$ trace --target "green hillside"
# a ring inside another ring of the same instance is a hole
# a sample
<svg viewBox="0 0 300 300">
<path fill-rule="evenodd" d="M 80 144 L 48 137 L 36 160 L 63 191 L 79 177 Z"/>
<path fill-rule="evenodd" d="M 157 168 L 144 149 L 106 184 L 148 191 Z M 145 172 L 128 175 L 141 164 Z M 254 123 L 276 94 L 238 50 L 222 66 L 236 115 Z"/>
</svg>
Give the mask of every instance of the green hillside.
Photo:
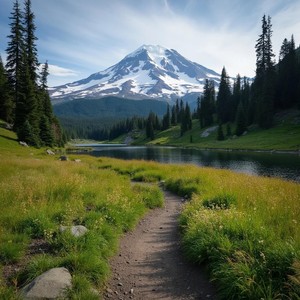
<svg viewBox="0 0 300 300">
<path fill-rule="evenodd" d="M 174 126 L 165 131 L 159 132 L 155 135 L 155 139 L 151 141 L 146 138 L 144 134 L 140 134 L 136 140 L 134 140 L 134 144 L 161 145 L 170 145 L 184 147 L 190 147 L 219 149 L 268 150 L 281 150 L 296 151 L 300 150 L 300 115 L 299 111 L 292 111 L 277 117 L 277 121 L 275 126 L 269 129 L 263 130 L 254 125 L 250 127 L 244 136 L 237 137 L 233 135 L 226 137 L 224 141 L 217 141 L 217 128 L 206 137 L 202 137 L 203 134 L 208 128 L 201 129 L 198 120 L 193 120 L 193 126 L 192 130 L 188 131 L 182 136 L 180 134 L 180 126 Z M 231 130 L 233 133 L 235 129 L 234 124 L 231 124 Z M 224 135 L 226 135 L 226 126 L 223 126 Z"/>
</svg>

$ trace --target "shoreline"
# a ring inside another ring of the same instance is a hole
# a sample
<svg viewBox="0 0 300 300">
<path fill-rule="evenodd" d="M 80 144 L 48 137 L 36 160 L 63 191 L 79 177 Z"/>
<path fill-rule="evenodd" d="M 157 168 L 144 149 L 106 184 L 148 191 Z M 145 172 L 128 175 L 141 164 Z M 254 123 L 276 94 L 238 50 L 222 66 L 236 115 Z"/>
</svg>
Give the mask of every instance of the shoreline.
<svg viewBox="0 0 300 300">
<path fill-rule="evenodd" d="M 185 146 L 183 145 L 181 146 L 169 144 L 163 144 L 165 145 L 159 144 L 125 144 L 121 146 L 118 143 L 117 145 L 113 143 L 111 144 L 107 143 L 103 146 L 99 143 L 94 145 L 92 147 L 90 143 L 88 144 L 82 144 L 82 146 L 74 145 L 72 144 L 70 148 L 66 148 L 66 150 L 71 152 L 75 152 L 79 150 L 81 151 L 88 152 L 93 151 L 93 147 L 101 147 L 107 147 L 108 145 L 112 147 L 138 147 L 142 146 L 151 148 L 152 147 L 169 147 L 185 149 L 191 149 L 207 151 L 213 151 L 236 152 L 252 152 L 259 153 L 280 154 L 285 154 L 300 155 L 300 150 L 274 149 L 270 150 L 266 149 L 253 149 L 231 148 L 213 148 L 205 147 L 203 148 L 195 146 Z"/>
</svg>

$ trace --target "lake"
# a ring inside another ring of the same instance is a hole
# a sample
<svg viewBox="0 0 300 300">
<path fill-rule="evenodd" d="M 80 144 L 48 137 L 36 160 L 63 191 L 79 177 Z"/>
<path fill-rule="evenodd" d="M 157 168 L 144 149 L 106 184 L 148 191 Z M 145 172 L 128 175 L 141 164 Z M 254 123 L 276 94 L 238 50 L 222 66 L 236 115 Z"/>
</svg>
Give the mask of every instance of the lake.
<svg viewBox="0 0 300 300">
<path fill-rule="evenodd" d="M 185 163 L 223 169 L 230 169 L 234 171 L 254 175 L 275 177 L 279 177 L 300 182 L 300 155 L 295 154 L 260 152 L 240 151 L 207 150 L 189 149 L 173 147 L 156 147 L 112 145 L 93 145 L 95 144 L 85 145 L 77 145 L 78 146 L 91 147 L 93 150 L 87 153 L 93 156 L 101 157 L 105 156 L 122 159 L 135 159 L 150 160 L 165 163 L 173 163 L 180 164 Z"/>
</svg>

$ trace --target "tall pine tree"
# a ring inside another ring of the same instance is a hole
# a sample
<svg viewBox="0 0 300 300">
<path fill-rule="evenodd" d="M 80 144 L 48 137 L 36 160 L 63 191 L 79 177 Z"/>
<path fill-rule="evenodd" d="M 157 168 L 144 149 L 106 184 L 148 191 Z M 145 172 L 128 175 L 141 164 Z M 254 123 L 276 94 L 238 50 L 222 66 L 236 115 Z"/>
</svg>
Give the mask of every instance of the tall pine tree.
<svg viewBox="0 0 300 300">
<path fill-rule="evenodd" d="M 10 88 L 8 81 L 7 75 L 3 64 L 1 56 L 0 57 L 0 118 L 9 123 L 13 123 L 14 117 L 13 113 L 14 111 L 13 98 L 12 100 Z"/>
<path fill-rule="evenodd" d="M 271 18 L 264 15 L 262 19 L 262 32 L 258 39 L 255 47 L 257 60 L 256 61 L 256 76 L 253 85 L 253 94 L 256 105 L 256 115 L 258 124 L 262 128 L 269 128 L 272 126 L 274 109 L 275 83 L 276 77 L 274 63 L 274 57 L 271 40 L 272 35 L 272 31 Z"/>
<path fill-rule="evenodd" d="M 15 107 L 14 126 L 15 130 L 23 126 L 25 120 L 24 113 L 24 106 L 22 94 L 22 79 L 21 79 L 24 68 L 24 29 L 22 23 L 22 18 L 20 6 L 18 0 L 16 0 L 13 6 L 13 10 L 10 17 L 11 22 L 10 25 L 11 28 L 10 35 L 8 35 L 9 40 L 7 50 L 6 48 L 7 57 L 6 68 L 8 76 L 9 83 L 11 87 L 12 91 L 13 99 Z"/>
<path fill-rule="evenodd" d="M 198 100 L 198 107 L 199 105 L 198 111 L 200 123 L 200 125 L 202 128 L 213 124 L 213 115 L 215 111 L 215 94 L 214 83 L 212 80 L 208 80 L 206 79 L 203 92 L 203 96 L 201 97 L 201 101 Z"/>
<path fill-rule="evenodd" d="M 225 67 L 223 67 L 221 75 L 221 79 L 219 87 L 219 90 L 217 98 L 217 113 L 219 121 L 223 124 L 228 122 L 232 119 L 231 108 L 232 107 L 231 102 L 231 93 L 230 86 L 229 77 L 227 74 Z"/>
</svg>

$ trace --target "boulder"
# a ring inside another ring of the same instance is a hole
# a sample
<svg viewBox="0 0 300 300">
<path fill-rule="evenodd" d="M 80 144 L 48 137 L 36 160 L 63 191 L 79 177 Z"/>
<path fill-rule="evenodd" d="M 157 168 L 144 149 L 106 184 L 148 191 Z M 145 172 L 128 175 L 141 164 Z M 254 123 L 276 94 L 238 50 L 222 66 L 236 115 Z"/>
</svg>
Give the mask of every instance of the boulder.
<svg viewBox="0 0 300 300">
<path fill-rule="evenodd" d="M 55 154 L 51 149 L 47 149 L 46 152 L 48 155 L 55 155 Z"/>
<path fill-rule="evenodd" d="M 23 288 L 21 292 L 23 299 L 27 300 L 40 299 L 63 299 L 66 295 L 67 290 L 72 287 L 71 280 L 71 276 L 69 272 L 66 268 L 63 267 L 59 268 L 55 268 L 51 269 L 37 277 L 30 283 Z"/>
<path fill-rule="evenodd" d="M 85 234 L 88 230 L 85 226 L 81 225 L 76 225 L 74 226 L 60 226 L 60 232 L 63 232 L 67 230 L 70 230 L 71 234 L 76 237 L 79 237 Z"/>
<path fill-rule="evenodd" d="M 59 160 L 60 158 L 60 161 L 68 161 L 68 157 L 64 155 L 61 155 L 63 156 L 60 156 Z"/>
<path fill-rule="evenodd" d="M 23 141 L 19 141 L 19 143 L 20 145 L 25 147 L 29 147 L 27 143 Z"/>
</svg>

